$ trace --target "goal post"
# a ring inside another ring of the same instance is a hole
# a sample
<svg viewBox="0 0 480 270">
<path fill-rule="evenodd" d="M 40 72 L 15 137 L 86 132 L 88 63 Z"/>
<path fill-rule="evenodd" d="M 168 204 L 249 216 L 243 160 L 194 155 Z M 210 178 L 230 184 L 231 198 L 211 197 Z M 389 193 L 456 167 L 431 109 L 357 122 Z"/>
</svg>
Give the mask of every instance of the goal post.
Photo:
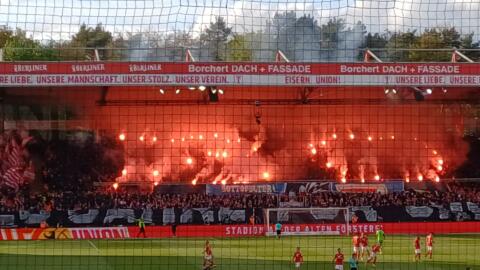
<svg viewBox="0 0 480 270">
<path fill-rule="evenodd" d="M 299 236 L 304 235 L 350 235 L 350 230 L 349 221 L 351 217 L 350 210 L 349 208 L 266 208 L 264 215 L 266 236 L 276 236 L 276 224 L 279 223 L 282 225 L 281 235 L 295 235 Z"/>
</svg>

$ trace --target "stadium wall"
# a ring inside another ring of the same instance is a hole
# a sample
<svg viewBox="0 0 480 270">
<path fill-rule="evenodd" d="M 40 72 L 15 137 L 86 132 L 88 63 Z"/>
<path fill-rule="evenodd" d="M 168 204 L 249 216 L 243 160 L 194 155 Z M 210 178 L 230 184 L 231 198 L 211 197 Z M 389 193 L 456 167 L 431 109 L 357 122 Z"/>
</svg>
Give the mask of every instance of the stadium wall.
<svg viewBox="0 0 480 270">
<path fill-rule="evenodd" d="M 120 239 L 139 238 L 138 231 L 138 227 L 133 226 L 129 227 L 66 228 L 34 228 L 0 229 L 0 240 L 6 241 L 11 240 L 51 240 L 55 239 L 60 240 L 71 239 L 75 240 L 86 239 Z M 382 228 L 387 234 L 426 234 L 430 232 L 437 234 L 465 234 L 480 233 L 480 222 L 406 222 L 402 223 L 380 223 L 358 224 L 349 225 L 351 233 L 363 233 L 374 234 L 377 228 Z M 200 225 L 198 226 L 178 226 L 176 236 L 181 237 L 222 237 L 226 238 L 235 237 L 257 237 L 264 236 L 267 228 L 263 225 Z M 283 227 L 283 233 L 306 233 L 310 232 L 314 235 L 329 234 L 336 234 L 345 235 L 346 231 L 346 225 L 338 224 L 298 224 L 296 225 L 287 225 Z M 170 226 L 151 226 L 146 228 L 146 232 L 147 238 L 164 238 L 173 236 Z"/>
</svg>

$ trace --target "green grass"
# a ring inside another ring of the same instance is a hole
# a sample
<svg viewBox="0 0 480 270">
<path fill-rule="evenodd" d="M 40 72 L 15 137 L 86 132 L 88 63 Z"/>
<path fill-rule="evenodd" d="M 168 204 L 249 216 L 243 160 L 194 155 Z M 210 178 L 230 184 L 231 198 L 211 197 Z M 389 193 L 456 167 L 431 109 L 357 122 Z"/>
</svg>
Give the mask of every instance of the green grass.
<svg viewBox="0 0 480 270">
<path fill-rule="evenodd" d="M 43 241 L 0 241 L 0 270 L 65 270 L 113 270 L 153 270 L 163 269 L 168 270 L 201 269 L 203 244 L 205 239 L 174 238 L 170 239 L 122 240 L 111 240 L 73 241 L 69 240 Z M 286 237 L 280 240 L 268 238 L 209 239 L 212 243 L 218 270 L 273 270 L 294 269 L 290 260 L 297 246 L 301 247 L 306 261 L 301 270 L 311 270 L 334 269 L 331 261 L 337 247 L 342 248 L 346 256 L 351 256 L 351 237 L 320 236 L 316 237 L 300 236 L 302 237 Z M 387 236 L 383 253 L 380 257 L 376 269 L 404 270 L 429 270 L 460 269 L 465 270 L 467 266 L 473 269 L 480 269 L 480 235 L 435 236 L 434 259 L 413 263 L 413 236 Z M 362 263 L 359 269 L 367 269 Z M 375 269 L 370 265 L 368 269 Z"/>
</svg>

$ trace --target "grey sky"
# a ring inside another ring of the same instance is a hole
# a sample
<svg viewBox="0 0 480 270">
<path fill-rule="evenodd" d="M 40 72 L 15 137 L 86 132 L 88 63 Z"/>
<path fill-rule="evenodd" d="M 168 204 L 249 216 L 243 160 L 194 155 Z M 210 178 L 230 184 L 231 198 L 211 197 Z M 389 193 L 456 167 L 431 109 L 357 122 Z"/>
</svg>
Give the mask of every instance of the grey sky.
<svg viewBox="0 0 480 270">
<path fill-rule="evenodd" d="M 436 26 L 454 26 L 464 33 L 475 32 L 477 38 L 480 31 L 480 0 L 474 0 L 281 0 L 0 0 L 0 25 L 22 28 L 39 40 L 67 39 L 78 30 L 79 24 L 84 23 L 91 25 L 102 23 L 109 30 L 116 33 L 184 30 L 196 35 L 209 24 L 214 17 L 220 15 L 225 17 L 229 25 L 239 32 L 262 29 L 275 12 L 294 10 L 301 14 L 311 14 L 322 23 L 333 17 L 344 18 L 350 25 L 360 20 L 366 25 L 368 30 L 374 32 L 389 30 L 423 29 Z"/>
</svg>

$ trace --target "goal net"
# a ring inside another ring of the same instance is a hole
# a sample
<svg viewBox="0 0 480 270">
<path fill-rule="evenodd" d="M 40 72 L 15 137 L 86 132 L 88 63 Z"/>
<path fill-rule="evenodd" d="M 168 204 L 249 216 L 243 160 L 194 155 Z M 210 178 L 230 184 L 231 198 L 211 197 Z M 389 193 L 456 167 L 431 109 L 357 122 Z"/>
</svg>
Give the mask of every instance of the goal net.
<svg viewBox="0 0 480 270">
<path fill-rule="evenodd" d="M 350 212 L 348 208 L 270 208 L 265 210 L 266 236 L 273 236 L 277 234 L 276 227 L 278 223 L 282 225 L 281 230 L 281 235 L 349 235 L 349 222 Z"/>
</svg>

